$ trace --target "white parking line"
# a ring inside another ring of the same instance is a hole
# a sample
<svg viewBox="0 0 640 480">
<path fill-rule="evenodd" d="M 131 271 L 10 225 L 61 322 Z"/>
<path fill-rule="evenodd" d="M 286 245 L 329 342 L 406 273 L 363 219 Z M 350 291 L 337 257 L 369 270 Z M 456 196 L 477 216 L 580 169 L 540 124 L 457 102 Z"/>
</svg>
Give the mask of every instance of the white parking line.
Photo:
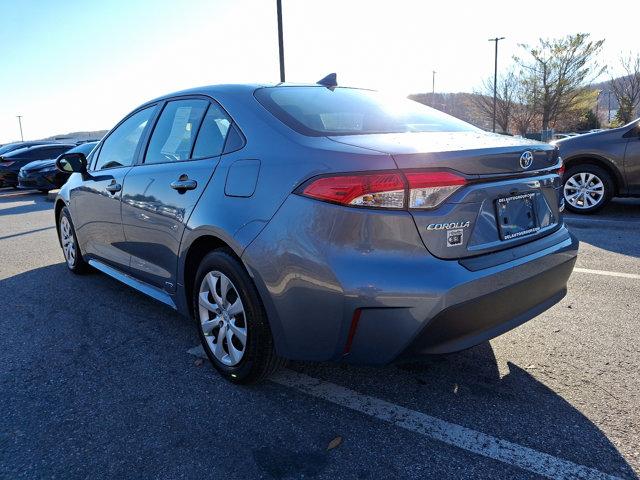
<svg viewBox="0 0 640 480">
<path fill-rule="evenodd" d="M 574 268 L 574 272 L 593 274 L 607 276 L 627 278 L 640 280 L 640 274 L 636 274 L 619 272 L 600 270 L 589 269 L 583 268 Z"/>
<path fill-rule="evenodd" d="M 578 478 L 583 479 L 609 479 L 618 478 L 594 469 L 565 460 L 455 424 L 373 397 L 367 396 L 341 386 L 289 370 L 283 370 L 271 381 L 350 409 L 464 450 L 484 456 L 549 478 L 558 479 Z"/>
<path fill-rule="evenodd" d="M 611 219 L 603 218 L 597 218 L 587 217 L 571 216 L 565 215 L 563 220 L 570 222 L 575 222 L 587 224 L 618 224 L 627 226 L 632 227 L 640 227 L 640 221 L 637 219 L 629 219 L 609 218 Z"/>
<path fill-rule="evenodd" d="M 332 403 L 361 413 L 396 426 L 464 450 L 553 479 L 564 479 L 577 478 L 586 480 L 599 479 L 619 479 L 590 467 L 578 464 L 452 423 L 377 398 L 362 394 L 350 389 L 287 369 L 283 369 L 274 376 L 271 381 Z M 206 358 L 201 345 L 188 350 L 188 354 Z"/>
</svg>

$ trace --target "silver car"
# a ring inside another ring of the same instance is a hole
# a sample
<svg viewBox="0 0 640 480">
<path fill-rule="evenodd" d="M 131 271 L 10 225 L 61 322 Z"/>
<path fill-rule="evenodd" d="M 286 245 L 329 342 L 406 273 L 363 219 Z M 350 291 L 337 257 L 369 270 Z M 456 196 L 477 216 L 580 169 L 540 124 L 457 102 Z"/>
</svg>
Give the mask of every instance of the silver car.
<svg viewBox="0 0 640 480">
<path fill-rule="evenodd" d="M 89 265 L 195 319 L 202 344 L 214 367 L 228 380 L 247 383 L 265 378 L 287 359 L 376 364 L 465 349 L 510 330 L 546 310 L 562 298 L 576 259 L 577 241 L 562 224 L 558 149 L 550 145 L 491 134 L 410 100 L 391 98 L 374 91 L 337 87 L 333 85 L 217 85 L 175 93 L 144 104 L 118 123 L 87 158 L 78 152 L 61 156 L 57 167 L 72 174 L 55 201 L 55 219 L 67 265 L 74 274 L 84 271 Z"/>
</svg>

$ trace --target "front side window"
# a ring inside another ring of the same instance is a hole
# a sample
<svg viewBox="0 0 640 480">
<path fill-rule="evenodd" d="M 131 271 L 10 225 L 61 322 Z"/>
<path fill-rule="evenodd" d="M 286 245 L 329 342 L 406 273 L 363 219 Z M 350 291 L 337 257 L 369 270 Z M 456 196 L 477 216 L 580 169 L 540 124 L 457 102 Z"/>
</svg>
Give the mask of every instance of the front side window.
<svg viewBox="0 0 640 480">
<path fill-rule="evenodd" d="M 193 99 L 172 101 L 167 103 L 154 129 L 145 158 L 144 163 L 161 163 L 187 160 L 191 158 L 191 152 L 195 139 L 196 134 L 209 103 L 205 100 Z"/>
<path fill-rule="evenodd" d="M 479 131 L 474 126 L 419 103 L 405 98 L 396 98 L 374 91 L 346 88 L 331 89 L 320 86 L 265 87 L 255 91 L 255 98 L 281 121 L 298 132 L 310 136 L 371 134 L 380 133 Z"/>
<path fill-rule="evenodd" d="M 156 110 L 156 106 L 152 106 L 135 113 L 128 118 L 121 124 L 104 140 L 96 163 L 95 170 L 99 170 L 118 167 L 129 166 L 134 163 L 136 150 L 146 126 Z"/>
</svg>

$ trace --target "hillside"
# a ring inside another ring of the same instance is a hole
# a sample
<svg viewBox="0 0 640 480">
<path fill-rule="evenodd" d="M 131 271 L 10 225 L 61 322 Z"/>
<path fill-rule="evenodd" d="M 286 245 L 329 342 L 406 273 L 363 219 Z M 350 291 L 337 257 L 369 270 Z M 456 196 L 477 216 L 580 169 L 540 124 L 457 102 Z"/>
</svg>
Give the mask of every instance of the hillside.
<svg viewBox="0 0 640 480">
<path fill-rule="evenodd" d="M 100 130 L 98 131 L 93 131 L 73 132 L 65 134 L 60 134 L 49 137 L 44 138 L 40 140 L 48 140 L 62 142 L 67 142 L 74 143 L 79 141 L 98 140 L 102 138 L 109 130 Z"/>
</svg>

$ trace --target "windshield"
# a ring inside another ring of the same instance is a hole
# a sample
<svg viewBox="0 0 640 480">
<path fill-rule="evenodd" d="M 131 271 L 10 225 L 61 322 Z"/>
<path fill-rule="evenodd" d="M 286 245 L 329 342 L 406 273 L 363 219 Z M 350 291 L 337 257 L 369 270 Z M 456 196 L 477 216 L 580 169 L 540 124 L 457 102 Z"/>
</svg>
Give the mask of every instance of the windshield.
<svg viewBox="0 0 640 480">
<path fill-rule="evenodd" d="M 478 131 L 476 127 L 417 102 L 403 98 L 396 98 L 374 91 L 346 88 L 331 89 L 320 86 L 288 86 L 257 89 L 255 93 L 257 100 L 282 122 L 300 133 L 311 136 L 344 135 L 383 133 L 426 132 L 445 132 Z"/>
</svg>

